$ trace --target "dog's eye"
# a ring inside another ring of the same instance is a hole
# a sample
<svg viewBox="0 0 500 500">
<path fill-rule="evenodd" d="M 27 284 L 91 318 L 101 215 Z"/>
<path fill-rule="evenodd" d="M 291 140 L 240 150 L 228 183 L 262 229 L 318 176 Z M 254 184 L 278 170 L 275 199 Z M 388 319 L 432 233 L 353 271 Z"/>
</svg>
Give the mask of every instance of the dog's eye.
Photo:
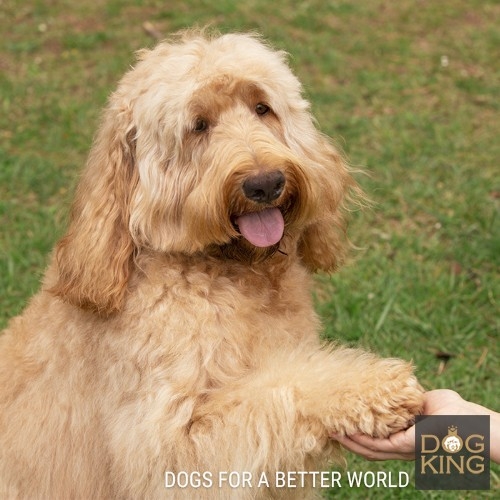
<svg viewBox="0 0 500 500">
<path fill-rule="evenodd" d="M 255 112 L 259 115 L 264 115 L 270 111 L 270 107 L 263 103 L 258 103 L 255 108 Z"/>
<path fill-rule="evenodd" d="M 208 129 L 208 121 L 202 118 L 198 118 L 195 123 L 194 126 L 193 130 L 196 132 L 202 132 Z"/>
</svg>

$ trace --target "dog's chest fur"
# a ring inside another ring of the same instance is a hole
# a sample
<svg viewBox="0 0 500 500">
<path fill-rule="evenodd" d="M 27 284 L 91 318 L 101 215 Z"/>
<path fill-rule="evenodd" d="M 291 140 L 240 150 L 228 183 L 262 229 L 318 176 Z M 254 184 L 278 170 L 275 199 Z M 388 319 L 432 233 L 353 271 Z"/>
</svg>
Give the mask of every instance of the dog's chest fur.
<svg viewBox="0 0 500 500">
<path fill-rule="evenodd" d="M 200 389 L 223 384 L 229 379 L 241 376 L 248 369 L 257 367 L 263 356 L 267 357 L 279 345 L 281 350 L 288 345 L 291 350 L 307 339 L 317 343 L 318 321 L 312 307 L 309 291 L 310 278 L 299 264 L 283 265 L 278 278 L 275 270 L 269 271 L 268 266 L 252 267 L 235 263 L 222 267 L 205 260 L 187 262 L 170 258 L 143 261 L 139 266 L 142 270 L 131 282 L 131 291 L 123 313 L 115 322 L 111 321 L 111 336 L 122 335 L 127 345 L 123 355 L 131 355 L 130 342 L 137 346 L 136 355 L 146 371 L 157 365 L 167 379 L 187 377 Z M 189 373 L 188 366 L 194 373 Z"/>
</svg>

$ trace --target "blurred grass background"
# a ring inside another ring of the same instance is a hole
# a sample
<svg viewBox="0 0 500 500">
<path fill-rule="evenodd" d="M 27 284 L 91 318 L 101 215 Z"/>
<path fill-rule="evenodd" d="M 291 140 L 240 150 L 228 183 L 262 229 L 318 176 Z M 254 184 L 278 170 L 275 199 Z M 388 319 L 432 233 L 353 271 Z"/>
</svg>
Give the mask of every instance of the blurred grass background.
<svg viewBox="0 0 500 500">
<path fill-rule="evenodd" d="M 386 356 L 397 356 L 414 360 L 421 382 L 428 388 L 454 387 L 466 398 L 500 411 L 499 291 L 500 245 L 500 139 L 500 4 L 496 1 L 471 0 L 329 1 L 234 1 L 82 0 L 78 3 L 68 0 L 0 0 L 0 263 L 0 327 L 22 310 L 27 299 L 36 291 L 51 248 L 64 229 L 72 193 L 98 123 L 100 110 L 123 72 L 133 63 L 133 51 L 156 43 L 144 24 L 165 35 L 188 26 L 209 24 L 222 31 L 255 30 L 291 54 L 291 65 L 302 80 L 321 129 L 333 137 L 347 154 L 352 165 L 370 173 L 357 179 L 376 204 L 372 210 L 353 214 L 350 237 L 358 247 L 350 264 L 333 277 L 319 275 L 315 295 L 318 310 L 324 319 L 326 337 L 364 346 Z M 325 492 L 326 496 L 345 498 L 469 498 L 496 497 L 500 488 L 499 467 L 492 466 L 491 492 L 427 492 L 379 488 Z M 413 464 L 400 462 L 370 463 L 349 455 L 349 470 L 413 471 Z"/>
</svg>

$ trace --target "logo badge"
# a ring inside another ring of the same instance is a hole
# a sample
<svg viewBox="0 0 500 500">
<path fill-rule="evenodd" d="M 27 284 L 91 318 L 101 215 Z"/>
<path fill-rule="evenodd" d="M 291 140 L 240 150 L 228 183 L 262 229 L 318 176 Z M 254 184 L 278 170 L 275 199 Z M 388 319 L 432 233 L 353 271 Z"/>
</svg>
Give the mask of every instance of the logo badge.
<svg viewBox="0 0 500 500">
<path fill-rule="evenodd" d="M 440 415 L 438 416 L 416 416 L 416 423 L 415 450 L 416 454 L 415 467 L 415 485 L 417 489 L 426 490 L 486 490 L 490 488 L 490 439 L 489 416 Z"/>
</svg>

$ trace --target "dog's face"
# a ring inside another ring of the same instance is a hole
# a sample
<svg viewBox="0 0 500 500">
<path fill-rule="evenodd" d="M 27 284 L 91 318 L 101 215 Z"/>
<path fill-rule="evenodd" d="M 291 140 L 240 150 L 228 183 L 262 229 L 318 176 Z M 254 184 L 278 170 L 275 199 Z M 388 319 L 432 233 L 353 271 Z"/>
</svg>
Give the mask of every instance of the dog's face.
<svg viewBox="0 0 500 500">
<path fill-rule="evenodd" d="M 208 39 L 198 33 L 172 43 L 164 42 L 151 51 L 140 51 L 138 64 L 122 80 L 112 96 L 77 194 L 70 231 L 58 248 L 62 284 L 72 272 L 64 257 L 77 240 L 87 239 L 85 262 L 71 264 L 82 274 L 88 266 L 111 267 L 92 261 L 91 253 L 112 260 L 112 267 L 117 268 L 116 255 L 121 255 L 118 274 L 123 285 L 133 265 L 130 257 L 142 248 L 168 253 L 209 253 L 253 262 L 273 255 L 276 249 L 298 255 L 309 268 L 333 269 L 342 258 L 344 228 L 340 208 L 346 192 L 355 185 L 338 153 L 314 127 L 307 102 L 301 97 L 301 85 L 288 67 L 283 53 L 273 51 L 254 37 L 246 35 L 228 35 Z M 79 304 L 92 306 L 96 299 L 89 298 Z M 87 228 L 89 223 L 100 229 L 100 234 Z M 73 276 L 71 288 L 78 284 Z M 57 291 L 68 298 L 67 286 L 65 292 Z M 100 274 L 94 269 L 94 279 Z"/>
</svg>

